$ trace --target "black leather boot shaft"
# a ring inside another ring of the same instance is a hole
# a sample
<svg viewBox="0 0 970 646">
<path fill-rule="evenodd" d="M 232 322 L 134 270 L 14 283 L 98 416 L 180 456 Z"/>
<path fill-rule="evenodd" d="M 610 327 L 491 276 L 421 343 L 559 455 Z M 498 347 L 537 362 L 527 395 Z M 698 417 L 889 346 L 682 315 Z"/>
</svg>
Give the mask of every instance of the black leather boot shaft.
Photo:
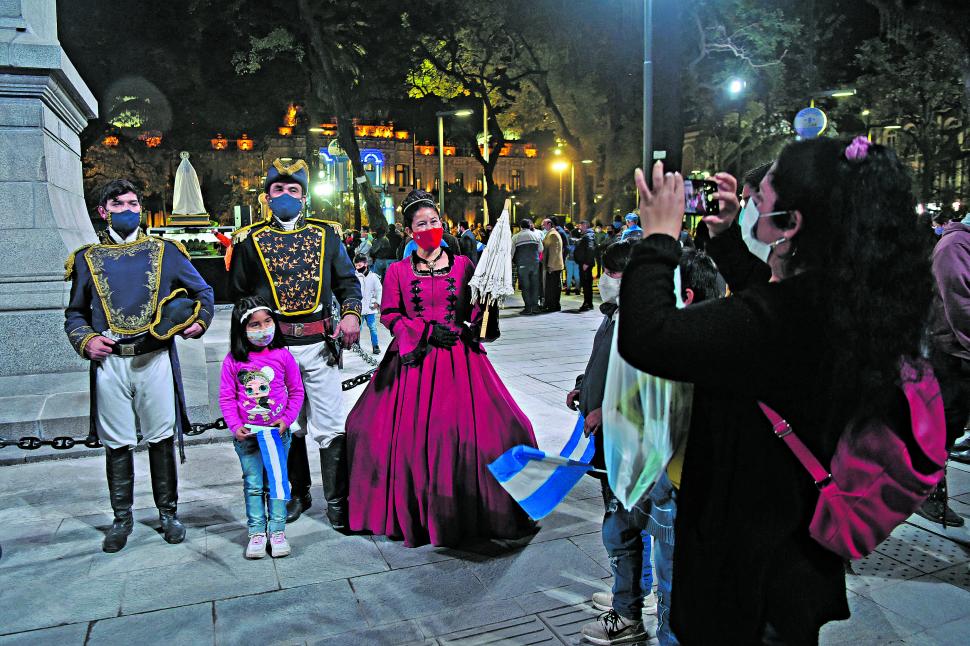
<svg viewBox="0 0 970 646">
<path fill-rule="evenodd" d="M 153 495 L 156 506 L 159 511 L 159 518 L 165 541 L 174 544 L 181 543 L 184 539 L 186 531 L 184 525 L 177 519 L 177 471 L 174 447 L 174 438 L 168 438 L 159 442 L 149 445 L 149 458 Z"/>
<path fill-rule="evenodd" d="M 287 523 L 295 522 L 304 513 L 312 507 L 312 499 L 310 493 L 310 474 L 306 446 L 306 436 L 292 435 L 287 461 L 287 469 L 291 492 L 291 498 L 287 503 Z"/>
<path fill-rule="evenodd" d="M 342 434 L 334 438 L 328 447 L 320 449 L 321 469 L 321 475 L 324 492 L 327 503 L 327 516 L 333 528 L 338 531 L 343 532 L 348 531 L 347 508 L 348 483 L 346 449 L 346 436 Z"/>
<path fill-rule="evenodd" d="M 102 547 L 103 551 L 110 553 L 118 552 L 125 547 L 127 540 L 133 529 L 133 520 L 132 513 L 134 480 L 133 451 L 128 447 L 117 449 L 111 449 L 105 446 L 106 462 L 106 472 L 110 501 L 114 516 L 113 524 L 106 534 Z"/>
</svg>

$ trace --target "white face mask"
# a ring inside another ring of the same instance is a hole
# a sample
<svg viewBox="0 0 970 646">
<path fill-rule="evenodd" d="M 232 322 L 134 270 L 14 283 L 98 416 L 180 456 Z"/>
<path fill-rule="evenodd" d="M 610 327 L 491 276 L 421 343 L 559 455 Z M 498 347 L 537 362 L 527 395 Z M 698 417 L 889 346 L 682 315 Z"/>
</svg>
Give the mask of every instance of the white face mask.
<svg viewBox="0 0 970 646">
<path fill-rule="evenodd" d="M 757 207 L 753 199 L 749 198 L 740 215 L 739 224 L 743 241 L 749 251 L 763 262 L 767 262 L 769 256 L 772 250 L 771 246 L 760 241 L 756 238 L 755 231 L 760 215 Z"/>
<path fill-rule="evenodd" d="M 620 289 L 620 279 L 612 277 L 605 273 L 600 276 L 598 284 L 600 294 L 604 303 L 616 303 L 617 301 Z"/>
</svg>

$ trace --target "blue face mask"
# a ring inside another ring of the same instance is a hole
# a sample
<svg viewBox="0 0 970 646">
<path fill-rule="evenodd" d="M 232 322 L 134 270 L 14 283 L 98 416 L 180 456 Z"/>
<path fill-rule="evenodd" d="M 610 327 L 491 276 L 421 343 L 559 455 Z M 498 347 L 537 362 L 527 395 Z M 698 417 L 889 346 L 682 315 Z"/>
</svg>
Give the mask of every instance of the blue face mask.
<svg viewBox="0 0 970 646">
<path fill-rule="evenodd" d="M 284 194 L 268 200 L 268 204 L 273 213 L 279 220 L 288 222 L 297 218 L 301 213 L 303 206 L 302 201 L 288 194 Z"/>
<path fill-rule="evenodd" d="M 129 209 L 121 212 L 108 212 L 109 217 L 108 219 L 109 225 L 122 239 L 126 238 L 137 229 L 140 223 L 140 214 Z"/>
</svg>

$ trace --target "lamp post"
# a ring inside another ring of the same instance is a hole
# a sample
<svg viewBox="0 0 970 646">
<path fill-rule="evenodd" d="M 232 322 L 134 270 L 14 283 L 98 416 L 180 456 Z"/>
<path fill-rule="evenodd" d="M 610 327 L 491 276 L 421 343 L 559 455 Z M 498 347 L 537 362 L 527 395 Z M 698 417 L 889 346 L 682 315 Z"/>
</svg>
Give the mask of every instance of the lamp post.
<svg viewBox="0 0 970 646">
<path fill-rule="evenodd" d="M 649 175 L 649 164 L 652 158 L 652 114 L 653 100 L 652 47 L 652 0 L 644 0 L 643 29 L 643 116 L 642 171 Z"/>
<path fill-rule="evenodd" d="M 448 116 L 465 117 L 472 115 L 474 110 L 468 109 L 459 109 L 461 110 L 441 111 L 436 112 L 438 131 L 439 169 L 438 183 L 439 201 L 439 207 L 442 217 L 445 217 L 444 194 L 445 196 L 444 183 L 444 117 Z"/>
<path fill-rule="evenodd" d="M 558 172 L 559 176 L 559 197 L 558 208 L 560 213 L 564 213 L 563 195 L 564 191 L 563 184 L 563 174 L 566 169 L 570 167 L 570 163 L 561 159 L 552 163 L 552 170 Z"/>
<path fill-rule="evenodd" d="M 728 93 L 737 103 L 737 132 L 736 171 L 736 176 L 740 181 L 743 170 L 742 167 L 742 119 L 743 93 L 746 88 L 746 80 L 739 78 L 734 78 L 729 81 L 727 88 Z"/>
</svg>

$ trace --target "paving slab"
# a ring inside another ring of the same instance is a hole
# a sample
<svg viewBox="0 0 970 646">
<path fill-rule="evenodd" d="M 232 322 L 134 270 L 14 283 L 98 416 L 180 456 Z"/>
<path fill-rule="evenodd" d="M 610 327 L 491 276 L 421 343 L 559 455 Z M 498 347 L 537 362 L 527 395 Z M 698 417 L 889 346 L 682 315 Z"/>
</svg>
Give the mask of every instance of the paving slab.
<svg viewBox="0 0 970 646">
<path fill-rule="evenodd" d="M 486 599 L 504 599 L 524 594 L 581 582 L 596 583 L 610 573 L 567 539 L 559 539 L 553 541 L 533 544 L 509 554 L 468 565 L 487 590 Z"/>
<path fill-rule="evenodd" d="M 512 600 L 502 600 L 498 601 L 482 601 L 418 619 L 414 621 L 422 630 L 425 636 L 433 636 L 452 633 L 458 631 L 509 620 L 529 614 Z"/>
<path fill-rule="evenodd" d="M 124 585 L 121 577 L 93 577 L 86 574 L 90 567 L 90 554 L 83 553 L 71 558 L 41 561 L 6 568 L 0 572 L 4 582 L 0 590 L 0 633 L 11 633 L 118 616 L 120 609 Z"/>
<path fill-rule="evenodd" d="M 929 575 L 925 575 L 919 578 L 876 589 L 868 593 L 868 597 L 884 608 L 888 609 L 928 629 L 955 620 L 970 617 L 970 591 L 945 583 Z M 864 616 L 859 623 L 867 624 Z"/>
<path fill-rule="evenodd" d="M 129 572 L 124 579 L 124 597 L 122 607 L 123 615 L 167 608 L 176 605 L 187 605 L 280 589 L 273 560 L 269 558 L 253 561 L 242 560 L 240 551 L 223 546 L 216 551 L 217 556 L 199 561 Z"/>
<path fill-rule="evenodd" d="M 336 581 L 283 590 L 275 593 L 244 596 L 215 602 L 215 625 L 216 639 L 219 644 L 253 644 L 302 643 L 312 638 L 345 633 L 365 625 L 352 590 L 347 581 Z"/>
<path fill-rule="evenodd" d="M 89 624 L 85 622 L 7 635 L 0 635 L 0 646 L 84 646 Z"/>
<path fill-rule="evenodd" d="M 486 588 L 464 563 L 454 560 L 433 563 L 354 578 L 350 582 L 369 624 L 376 625 L 423 617 L 480 602 L 485 596 Z"/>
<path fill-rule="evenodd" d="M 424 645 L 437 644 L 436 640 L 426 639 L 415 621 L 406 621 L 376 628 L 360 630 L 320 638 L 312 637 L 307 640 L 308 646 L 373 646 L 377 645 L 396 646 Z"/>
<path fill-rule="evenodd" d="M 212 646 L 215 641 L 213 622 L 213 610 L 211 602 L 173 608 L 153 612 L 129 615 L 116 618 L 97 621 L 93 623 L 85 646 L 113 646 L 119 644 L 136 644 L 146 646 L 178 644 L 180 646 Z"/>
<path fill-rule="evenodd" d="M 820 632 L 820 643 L 825 645 L 846 644 L 884 644 L 911 636 L 925 629 L 923 625 L 880 605 L 868 598 L 849 592 L 848 601 L 852 618 L 846 621 L 830 622 Z"/>
</svg>

